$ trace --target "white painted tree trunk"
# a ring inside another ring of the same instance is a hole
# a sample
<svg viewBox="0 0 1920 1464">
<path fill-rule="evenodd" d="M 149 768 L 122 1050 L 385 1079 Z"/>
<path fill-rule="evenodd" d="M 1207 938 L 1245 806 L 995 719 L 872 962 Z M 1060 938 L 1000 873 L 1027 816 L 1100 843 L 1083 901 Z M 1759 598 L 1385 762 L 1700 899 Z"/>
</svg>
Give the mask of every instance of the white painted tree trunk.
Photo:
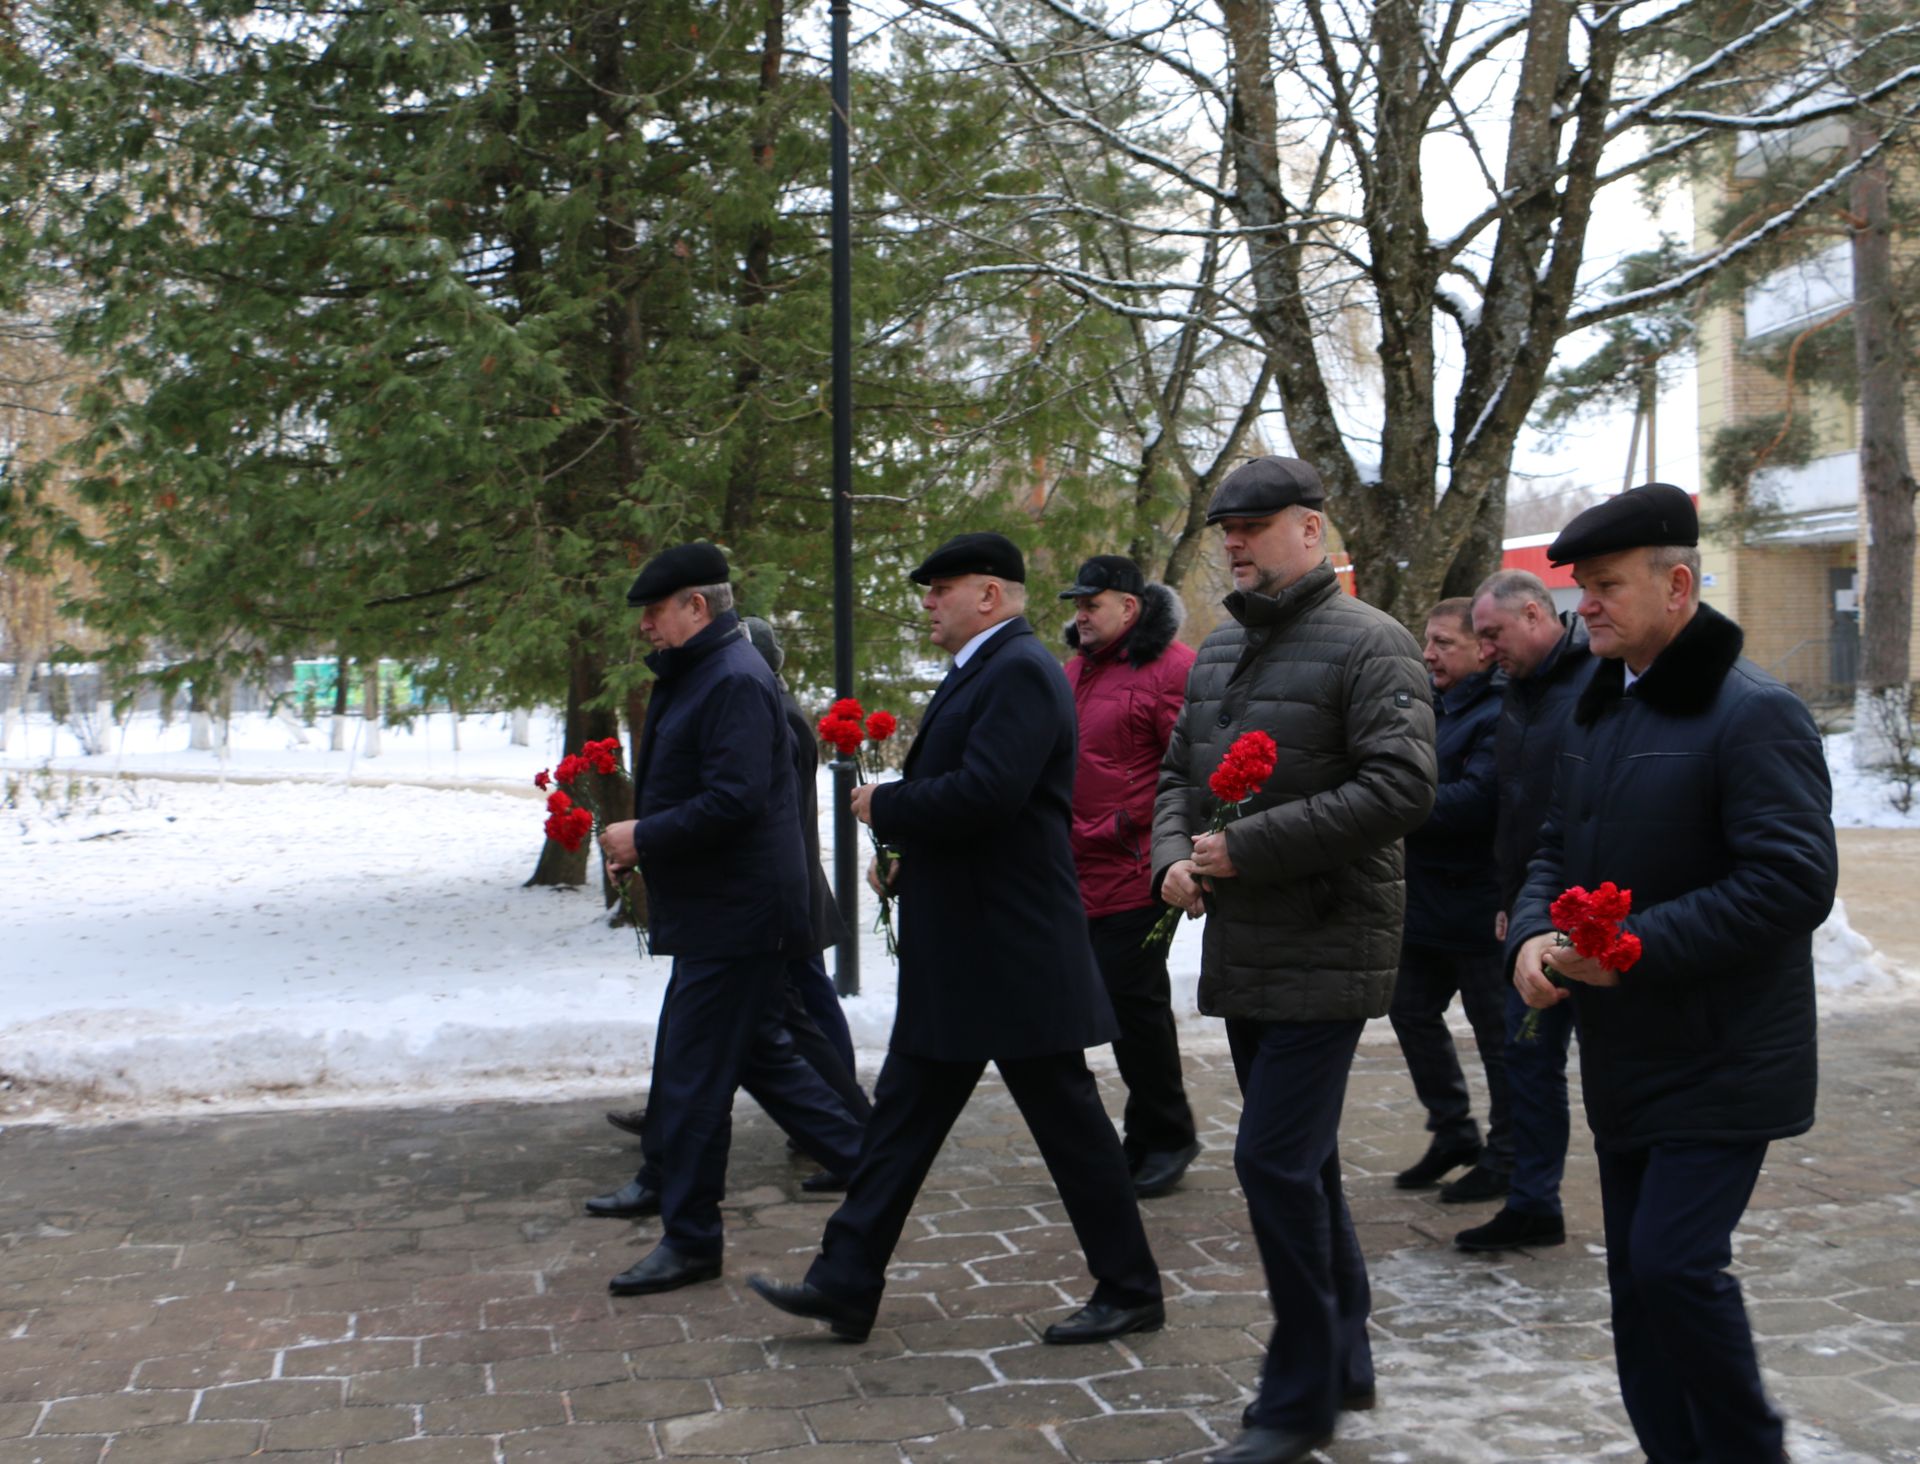
<svg viewBox="0 0 1920 1464">
<path fill-rule="evenodd" d="M 511 745 L 520 746 L 530 746 L 530 712 L 523 708 L 515 708 L 511 714 Z"/>
<path fill-rule="evenodd" d="M 377 661 L 366 673 L 363 685 L 363 714 L 364 722 L 360 755 L 369 758 L 377 757 L 381 750 L 381 716 L 379 670 Z"/>
<path fill-rule="evenodd" d="M 213 738 L 213 719 L 208 712 L 200 710 L 190 712 L 190 728 L 189 749 L 196 751 L 213 751 L 215 744 Z"/>
<path fill-rule="evenodd" d="M 345 715 L 335 714 L 330 719 L 331 726 L 330 741 L 331 750 L 337 752 L 345 751 L 348 744 L 348 719 Z"/>
</svg>

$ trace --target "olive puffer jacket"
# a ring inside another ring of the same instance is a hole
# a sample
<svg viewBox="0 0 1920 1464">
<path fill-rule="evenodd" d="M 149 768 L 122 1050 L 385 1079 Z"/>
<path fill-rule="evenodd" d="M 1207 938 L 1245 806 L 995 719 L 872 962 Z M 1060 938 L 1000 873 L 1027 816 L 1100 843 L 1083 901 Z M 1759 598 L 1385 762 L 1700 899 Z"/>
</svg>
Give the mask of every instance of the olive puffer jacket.
<svg viewBox="0 0 1920 1464">
<path fill-rule="evenodd" d="M 1203 642 L 1162 770 L 1155 810 L 1153 860 L 1156 891 L 1170 865 L 1191 855 L 1191 837 L 1209 828 L 1215 807 L 1206 782 L 1234 740 L 1246 731 L 1266 730 L 1279 746 L 1277 770 L 1228 826 L 1227 846 L 1238 875 L 1215 882 L 1205 931 L 1198 1007 L 1206 1015 L 1266 1021 L 1347 1020 L 1380 1016 L 1388 1010 L 1398 964 L 1405 897 L 1402 838 L 1430 815 L 1436 788 L 1435 724 L 1429 681 L 1413 636 L 1389 615 L 1339 591 L 1332 568 L 1325 561 L 1273 597 L 1236 591 L 1224 601 L 1233 618 Z"/>
</svg>

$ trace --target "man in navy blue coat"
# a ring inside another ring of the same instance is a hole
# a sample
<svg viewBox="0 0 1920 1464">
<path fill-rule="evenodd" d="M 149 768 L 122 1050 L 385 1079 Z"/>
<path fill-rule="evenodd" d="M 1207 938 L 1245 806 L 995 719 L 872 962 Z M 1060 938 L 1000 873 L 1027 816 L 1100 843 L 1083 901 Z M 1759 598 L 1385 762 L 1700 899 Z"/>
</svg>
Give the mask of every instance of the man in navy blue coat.
<svg viewBox="0 0 1920 1464">
<path fill-rule="evenodd" d="M 1599 1165 L 1616 1358 L 1625 1409 L 1652 1464 L 1756 1464 L 1784 1459 L 1782 1422 L 1767 1400 L 1731 1259 L 1731 1235 L 1749 1201 L 1770 1141 L 1806 1132 L 1815 1118 L 1816 1020 L 1811 936 L 1833 905 L 1838 864 L 1823 743 L 1807 710 L 1787 688 L 1742 656 L 1740 627 L 1698 600 L 1697 518 L 1689 496 L 1668 484 L 1635 488 L 1576 517 L 1548 551 L 1555 562 L 1573 564 L 1593 654 L 1600 660 L 1562 745 L 1551 810 L 1508 932 L 1515 985 L 1531 1007 L 1572 999 L 1578 1011 L 1584 1098 Z M 1633 894 L 1625 929 L 1642 941 L 1641 957 L 1622 973 L 1556 944 L 1548 906 L 1567 888 L 1612 882 Z"/>
<path fill-rule="evenodd" d="M 1509 991 L 1494 919 L 1502 904 L 1491 864 L 1497 808 L 1495 737 L 1503 688 L 1473 627 L 1471 601 L 1463 597 L 1439 601 L 1428 615 L 1422 655 L 1434 688 L 1438 782 L 1433 811 L 1425 823 L 1406 836 L 1407 904 L 1399 967 L 1389 1014 L 1432 1137 L 1425 1156 L 1394 1179 L 1399 1189 L 1431 1188 L 1451 1169 L 1468 1165 L 1467 1173 L 1439 1190 L 1442 1202 L 1465 1203 L 1497 1198 L 1506 1192 L 1512 1161 L 1512 1133 L 1505 1060 L 1505 1000 Z M 1456 993 L 1472 1027 L 1489 1091 L 1486 1144 L 1472 1116 L 1469 1091 L 1444 1014 Z"/>
<path fill-rule="evenodd" d="M 641 629 L 655 649 L 646 662 L 657 678 L 639 745 L 634 820 L 608 825 L 602 847 L 616 877 L 637 866 L 647 883 L 650 950 L 675 959 L 657 1031 L 649 1104 L 649 1150 L 657 1143 L 663 1240 L 609 1286 L 618 1295 L 665 1291 L 720 1275 L 723 1240 L 721 1218 L 733 1099 L 752 1053 L 758 1102 L 831 1173 L 850 1172 L 860 1145 L 860 1125 L 795 1049 L 782 1024 L 787 960 L 812 948 L 810 893 L 787 724 L 774 674 L 740 628 L 721 551 L 698 542 L 663 551 L 645 566 L 627 598 L 642 609 Z M 645 1214 L 644 1180 L 593 1203 L 598 1215 Z"/>
<path fill-rule="evenodd" d="M 1024 619 L 1024 565 L 1017 547 L 998 534 L 966 534 L 946 543 L 915 570 L 934 643 L 954 655 L 954 665 L 927 707 L 898 781 L 855 789 L 854 810 L 898 856 L 900 973 L 895 1023 L 858 1166 L 804 1282 L 788 1286 L 757 1276 L 748 1283 L 777 1308 L 829 1323 L 837 1336 L 858 1341 L 868 1335 L 881 1298 L 885 1271 L 918 1190 L 987 1063 L 994 1062 L 1038 1144 L 1097 1283 L 1090 1304 L 1045 1331 L 1049 1343 L 1091 1342 L 1163 1325 L 1161 1281 L 1144 1232 L 1125 1154 L 1084 1060 L 1084 1048 L 1112 1042 L 1118 1028 L 1091 949 L 1070 843 L 1076 721 L 1066 676 Z"/>
</svg>

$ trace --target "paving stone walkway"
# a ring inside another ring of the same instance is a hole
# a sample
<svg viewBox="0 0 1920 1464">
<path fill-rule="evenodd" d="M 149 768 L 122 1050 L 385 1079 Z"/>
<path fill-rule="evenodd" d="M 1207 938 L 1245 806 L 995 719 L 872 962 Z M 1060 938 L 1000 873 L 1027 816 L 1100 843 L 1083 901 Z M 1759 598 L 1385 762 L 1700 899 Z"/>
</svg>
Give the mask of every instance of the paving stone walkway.
<svg viewBox="0 0 1920 1464">
<path fill-rule="evenodd" d="M 591 1103 L 321 1112 L 0 1131 L 0 1464 L 174 1464 L 259 1458 L 327 1464 L 595 1464 L 683 1456 L 846 1464 L 880 1461 L 1160 1460 L 1193 1456 L 1234 1433 L 1271 1321 L 1230 1160 L 1237 1098 L 1224 1053 L 1196 1051 L 1187 1064 L 1208 1147 L 1181 1192 L 1148 1205 L 1148 1226 L 1170 1287 L 1167 1330 L 1092 1348 L 1045 1348 L 1037 1337 L 1089 1290 L 1069 1228 L 1022 1124 L 997 1083 L 984 1084 L 921 1196 L 871 1340 L 848 1347 L 765 1307 L 743 1287 L 752 1270 L 798 1276 L 830 1208 L 804 1198 L 773 1126 L 744 1102 L 736 1122 L 726 1279 L 663 1297 L 613 1300 L 604 1286 L 658 1231 L 581 1216 L 580 1200 L 629 1176 L 636 1156 Z M 1583 1141 L 1570 1166 L 1568 1245 L 1487 1259 L 1453 1252 L 1451 1233 L 1489 1213 L 1394 1192 L 1389 1176 L 1421 1153 L 1424 1135 L 1395 1047 L 1368 1043 L 1356 1068 L 1343 1139 L 1351 1195 L 1373 1273 L 1380 1407 L 1344 1417 L 1331 1461 L 1637 1460 L 1614 1390 L 1593 1169 Z M 1915 1140 L 1920 1007 L 1827 1022 L 1821 1124 L 1808 1139 L 1775 1146 L 1737 1255 L 1774 1392 L 1791 1414 L 1795 1460 L 1920 1461 L 1920 1143 Z"/>
</svg>

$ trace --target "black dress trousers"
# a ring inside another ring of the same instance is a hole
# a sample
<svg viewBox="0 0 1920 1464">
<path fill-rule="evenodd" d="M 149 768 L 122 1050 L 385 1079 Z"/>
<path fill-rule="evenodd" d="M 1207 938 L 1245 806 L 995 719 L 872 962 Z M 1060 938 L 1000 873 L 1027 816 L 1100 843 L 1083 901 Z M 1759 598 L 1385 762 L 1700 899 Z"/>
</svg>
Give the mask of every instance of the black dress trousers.
<svg viewBox="0 0 1920 1464">
<path fill-rule="evenodd" d="M 1195 1125 L 1184 1087 L 1167 964 L 1168 943 L 1146 941 L 1167 907 L 1156 905 L 1089 918 L 1088 929 L 1096 960 L 1121 1030 L 1112 1047 L 1127 1093 L 1122 1126 L 1125 1150 L 1131 1161 L 1148 1154 L 1183 1150 L 1195 1140 Z"/>
</svg>

